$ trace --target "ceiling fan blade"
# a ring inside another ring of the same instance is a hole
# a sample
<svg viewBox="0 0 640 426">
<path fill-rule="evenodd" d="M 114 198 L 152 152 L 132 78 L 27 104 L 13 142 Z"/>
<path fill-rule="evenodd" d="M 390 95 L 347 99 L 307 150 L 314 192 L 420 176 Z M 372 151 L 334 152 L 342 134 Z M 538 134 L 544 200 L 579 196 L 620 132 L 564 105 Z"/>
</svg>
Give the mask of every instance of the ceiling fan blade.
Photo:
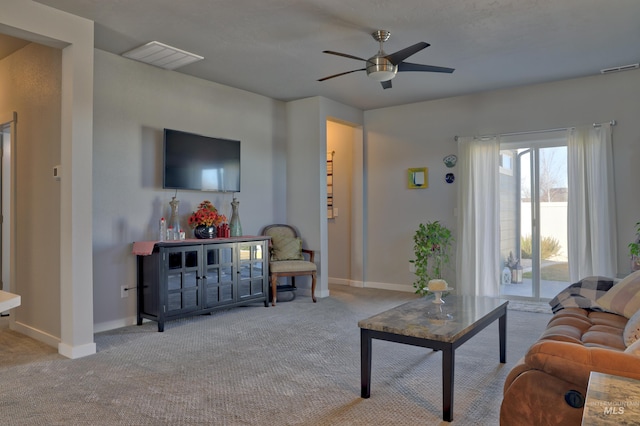
<svg viewBox="0 0 640 426">
<path fill-rule="evenodd" d="M 353 55 L 337 52 L 333 51 L 325 50 L 322 52 L 325 53 L 339 56 L 357 60 L 364 61 L 366 62 L 367 60 Z"/>
<path fill-rule="evenodd" d="M 430 44 L 425 42 L 420 42 L 413 45 L 391 54 L 387 55 L 386 57 L 392 64 L 397 65 L 409 57 L 422 50 L 430 46 Z"/>
<path fill-rule="evenodd" d="M 362 69 L 358 69 L 345 72 L 333 75 L 316 80 L 320 82 L 323 81 L 337 77 L 355 72 L 361 71 L 365 71 L 366 69 L 364 68 Z"/>
<path fill-rule="evenodd" d="M 427 65 L 418 64 L 402 62 L 398 66 L 398 72 L 409 71 L 433 72 L 444 73 L 453 73 L 455 69 L 451 68 L 442 67 Z"/>
<path fill-rule="evenodd" d="M 392 88 L 392 81 L 390 80 L 386 80 L 388 81 L 382 81 L 381 84 L 383 89 L 387 89 Z"/>
</svg>

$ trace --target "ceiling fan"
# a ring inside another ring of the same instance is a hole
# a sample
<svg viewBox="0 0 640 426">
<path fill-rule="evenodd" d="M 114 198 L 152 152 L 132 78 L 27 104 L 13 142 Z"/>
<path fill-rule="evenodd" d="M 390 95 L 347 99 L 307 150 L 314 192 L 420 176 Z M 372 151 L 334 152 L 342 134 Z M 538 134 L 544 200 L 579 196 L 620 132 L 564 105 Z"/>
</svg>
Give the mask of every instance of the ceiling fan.
<svg viewBox="0 0 640 426">
<path fill-rule="evenodd" d="M 325 53 L 363 61 L 365 62 L 365 68 L 357 69 L 333 75 L 319 79 L 318 81 L 323 81 L 355 72 L 361 71 L 365 71 L 370 78 L 380 82 L 384 90 L 392 87 L 391 80 L 396 76 L 397 72 L 415 71 L 422 72 L 452 73 L 454 69 L 450 68 L 404 62 L 404 60 L 429 46 L 427 42 L 420 42 L 391 54 L 386 54 L 383 49 L 383 43 L 389 39 L 391 32 L 384 30 L 378 30 L 372 33 L 373 38 L 381 44 L 378 53 L 369 59 L 365 59 L 348 54 L 326 50 L 322 52 Z"/>
</svg>

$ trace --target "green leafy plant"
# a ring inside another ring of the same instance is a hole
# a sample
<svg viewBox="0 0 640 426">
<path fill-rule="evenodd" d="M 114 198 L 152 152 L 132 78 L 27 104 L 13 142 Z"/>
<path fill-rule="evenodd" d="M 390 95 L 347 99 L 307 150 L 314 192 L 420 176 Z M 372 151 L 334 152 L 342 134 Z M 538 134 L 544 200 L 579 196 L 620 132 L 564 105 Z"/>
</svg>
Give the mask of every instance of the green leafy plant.
<svg viewBox="0 0 640 426">
<path fill-rule="evenodd" d="M 632 260 L 632 269 L 636 270 L 640 269 L 640 221 L 635 224 L 636 231 L 636 235 L 635 242 L 629 244 L 628 247 L 630 256 Z"/>
<path fill-rule="evenodd" d="M 415 233 L 413 238 L 414 242 L 414 251 L 415 259 L 408 261 L 415 265 L 415 274 L 417 278 L 413 285 L 416 289 L 416 293 L 423 295 L 427 293 L 428 280 L 441 278 L 445 267 L 449 264 L 451 247 L 453 242 L 453 235 L 450 229 L 447 228 L 437 221 L 419 224 L 418 230 Z"/>
</svg>

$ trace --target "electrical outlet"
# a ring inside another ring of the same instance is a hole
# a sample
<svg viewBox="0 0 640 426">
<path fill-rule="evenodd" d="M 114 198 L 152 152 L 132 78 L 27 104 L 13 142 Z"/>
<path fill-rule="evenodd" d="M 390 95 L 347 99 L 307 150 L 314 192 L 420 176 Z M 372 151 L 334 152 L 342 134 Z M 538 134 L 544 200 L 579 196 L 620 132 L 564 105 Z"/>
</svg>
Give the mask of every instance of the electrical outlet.
<svg viewBox="0 0 640 426">
<path fill-rule="evenodd" d="M 415 264 L 413 263 L 409 263 L 409 272 L 415 273 Z"/>
<path fill-rule="evenodd" d="M 126 286 L 124 285 L 122 285 L 121 288 L 121 298 L 127 298 L 128 296 L 128 291 Z"/>
</svg>

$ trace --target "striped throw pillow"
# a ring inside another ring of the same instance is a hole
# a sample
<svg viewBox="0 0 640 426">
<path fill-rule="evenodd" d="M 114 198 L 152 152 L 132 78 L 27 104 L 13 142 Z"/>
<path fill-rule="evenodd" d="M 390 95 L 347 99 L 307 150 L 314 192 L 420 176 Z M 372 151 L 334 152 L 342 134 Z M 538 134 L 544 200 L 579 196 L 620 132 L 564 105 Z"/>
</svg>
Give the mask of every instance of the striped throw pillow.
<svg viewBox="0 0 640 426">
<path fill-rule="evenodd" d="M 630 318 L 640 309 L 640 271 L 635 271 L 616 284 L 601 297 L 596 300 L 597 304 L 601 306 L 605 310 Z"/>
</svg>

